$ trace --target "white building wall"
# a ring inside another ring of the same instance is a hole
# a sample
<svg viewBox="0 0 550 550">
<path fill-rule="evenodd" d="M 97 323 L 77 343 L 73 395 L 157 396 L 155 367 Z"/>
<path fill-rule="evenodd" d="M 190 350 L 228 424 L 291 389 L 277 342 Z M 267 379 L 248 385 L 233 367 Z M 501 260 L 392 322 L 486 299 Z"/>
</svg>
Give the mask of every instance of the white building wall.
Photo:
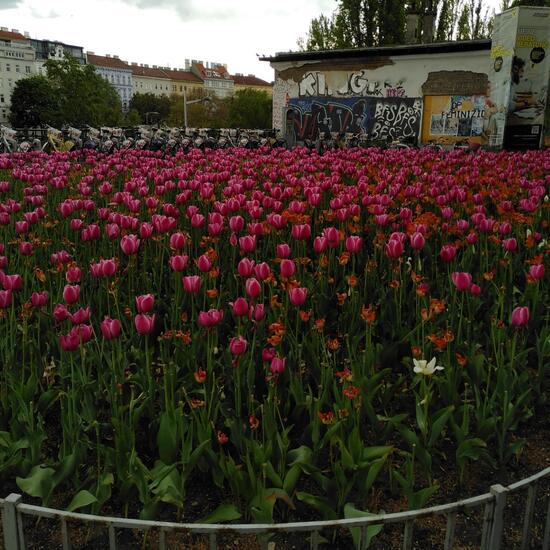
<svg viewBox="0 0 550 550">
<path fill-rule="evenodd" d="M 133 92 L 133 81 L 131 69 L 125 70 L 99 66 L 95 66 L 97 73 L 113 86 L 119 95 L 123 112 L 127 112 L 128 108 Z"/>
<path fill-rule="evenodd" d="M 12 41 L 0 40 L 0 124 L 9 124 L 8 118 L 10 113 L 11 99 L 11 95 L 17 81 L 23 78 L 36 74 L 35 59 L 35 52 L 28 41 Z"/>
</svg>

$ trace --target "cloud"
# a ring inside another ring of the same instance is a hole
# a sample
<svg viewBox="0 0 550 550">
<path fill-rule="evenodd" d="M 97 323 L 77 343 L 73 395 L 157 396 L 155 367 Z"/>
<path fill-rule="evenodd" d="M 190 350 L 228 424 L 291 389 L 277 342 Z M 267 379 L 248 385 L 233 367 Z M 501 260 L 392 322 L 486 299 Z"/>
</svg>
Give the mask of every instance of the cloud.
<svg viewBox="0 0 550 550">
<path fill-rule="evenodd" d="M 281 0 L 273 4 L 268 4 L 254 0 L 234 0 L 230 3 L 225 0 L 210 0 L 206 2 L 202 0 L 120 0 L 126 4 L 141 9 L 168 9 L 177 13 L 183 21 L 201 20 L 206 21 L 223 21 L 239 19 L 248 19 L 255 16 L 268 17 L 291 17 L 296 14 L 296 0 Z M 326 11 L 336 8 L 336 0 L 302 0 L 299 7 L 316 11 Z"/>
<path fill-rule="evenodd" d="M 0 10 L 13 9 L 18 7 L 22 4 L 24 0 L 0 0 Z"/>
<path fill-rule="evenodd" d="M 40 19 L 52 19 L 61 17 L 61 14 L 57 12 L 53 9 L 51 9 L 48 11 L 42 11 L 39 9 L 34 8 L 30 8 L 30 12 L 33 18 Z"/>
</svg>

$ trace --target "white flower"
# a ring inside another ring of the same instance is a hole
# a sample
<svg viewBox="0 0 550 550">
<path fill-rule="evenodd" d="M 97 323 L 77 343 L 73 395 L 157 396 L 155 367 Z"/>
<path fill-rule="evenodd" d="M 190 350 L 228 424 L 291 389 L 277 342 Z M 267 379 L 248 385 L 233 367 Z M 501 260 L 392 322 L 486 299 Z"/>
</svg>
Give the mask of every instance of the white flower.
<svg viewBox="0 0 550 550">
<path fill-rule="evenodd" d="M 414 367 L 414 372 L 421 375 L 426 376 L 430 376 L 434 374 L 437 370 L 443 370 L 443 366 L 436 366 L 436 358 L 434 357 L 429 363 L 425 360 L 419 360 L 413 359 Z"/>
</svg>

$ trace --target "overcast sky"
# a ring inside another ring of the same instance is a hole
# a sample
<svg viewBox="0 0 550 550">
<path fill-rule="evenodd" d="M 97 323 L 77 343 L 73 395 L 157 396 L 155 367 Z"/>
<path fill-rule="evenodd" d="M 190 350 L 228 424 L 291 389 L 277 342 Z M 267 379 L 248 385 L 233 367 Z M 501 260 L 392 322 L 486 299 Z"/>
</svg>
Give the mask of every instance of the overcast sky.
<svg viewBox="0 0 550 550">
<path fill-rule="evenodd" d="M 253 74 L 269 81 L 273 81 L 273 72 L 268 63 L 258 61 L 256 54 L 273 54 L 279 51 L 297 50 L 297 39 L 306 35 L 311 19 L 323 13 L 329 15 L 336 8 L 337 0 L 0 0 L 0 26 L 29 32 L 32 38 L 52 39 L 84 47 L 84 51 L 92 51 L 100 55 L 119 55 L 123 60 L 172 67 L 184 67 L 185 58 L 226 63 L 231 73 Z M 488 4 L 497 6 L 500 0 L 489 0 Z"/>
<path fill-rule="evenodd" d="M 258 62 L 256 54 L 272 54 L 278 51 L 297 50 L 296 40 L 306 34 L 311 19 L 322 13 L 331 14 L 336 4 L 336 0 L 0 0 L 0 26 L 26 31 L 34 38 L 54 39 L 67 43 L 81 46 L 100 55 L 109 54 L 119 55 L 123 60 L 173 67 L 184 67 L 185 58 L 226 63 L 231 73 L 253 74 L 269 81 L 273 81 L 273 72 L 268 62 Z"/>
</svg>

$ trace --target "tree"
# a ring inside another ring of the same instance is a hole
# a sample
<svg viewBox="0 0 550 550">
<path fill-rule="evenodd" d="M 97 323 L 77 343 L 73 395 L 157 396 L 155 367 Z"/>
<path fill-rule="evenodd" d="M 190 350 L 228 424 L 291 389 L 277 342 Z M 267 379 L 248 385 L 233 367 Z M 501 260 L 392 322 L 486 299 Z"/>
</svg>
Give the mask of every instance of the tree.
<svg viewBox="0 0 550 550">
<path fill-rule="evenodd" d="M 257 90 L 250 88 L 246 88 L 237 91 L 231 99 L 229 103 L 229 126 L 233 128 L 266 129 L 271 127 L 272 117 L 272 100 L 266 92 Z"/>
<path fill-rule="evenodd" d="M 130 110 L 134 110 L 139 114 L 142 123 L 148 123 L 148 118 L 147 113 L 158 113 L 157 117 L 160 122 L 166 122 L 170 113 L 170 99 L 166 96 L 157 96 L 151 93 L 142 94 L 138 93 L 133 95 L 129 105 Z"/>
<path fill-rule="evenodd" d="M 107 82 L 97 73 L 92 65 L 81 66 L 73 57 L 67 56 L 62 60 L 48 60 L 45 64 L 48 78 L 58 98 L 56 109 L 53 118 L 53 125 L 60 126 L 66 123 L 77 126 L 89 125 L 93 126 L 110 125 L 119 125 L 122 121 L 121 104 L 119 96 L 114 87 Z"/>
<path fill-rule="evenodd" d="M 11 110 L 9 119 L 13 127 L 36 127 L 44 125 L 52 124 L 57 110 L 58 97 L 50 81 L 45 76 L 34 76 L 27 78 L 18 80 L 15 85 L 11 98 Z"/>
</svg>

